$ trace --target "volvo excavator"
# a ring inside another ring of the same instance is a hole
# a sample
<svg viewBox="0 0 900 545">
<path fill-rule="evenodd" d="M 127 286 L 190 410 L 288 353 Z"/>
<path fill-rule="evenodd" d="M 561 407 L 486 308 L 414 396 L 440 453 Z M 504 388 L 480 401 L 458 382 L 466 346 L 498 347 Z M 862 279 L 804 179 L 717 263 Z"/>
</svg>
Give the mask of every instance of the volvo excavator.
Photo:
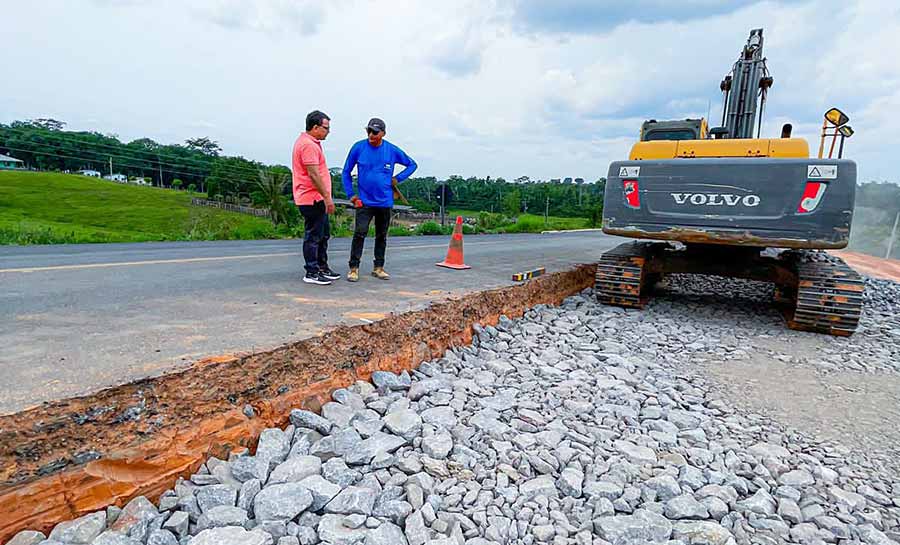
<svg viewBox="0 0 900 545">
<path fill-rule="evenodd" d="M 835 107 L 826 112 L 817 157 L 810 157 L 808 141 L 791 137 L 792 125 L 785 124 L 780 138 L 760 138 L 765 100 L 774 83 L 763 55 L 763 30 L 753 29 L 737 61 L 719 85 L 724 97 L 721 127 L 709 128 L 705 119 L 645 122 L 627 160 L 611 163 L 606 182 L 603 221 L 604 233 L 643 240 L 625 243 L 604 254 L 597 267 L 595 292 L 600 303 L 642 309 L 658 281 L 670 273 L 705 274 L 774 282 L 776 303 L 782 308 L 789 328 L 843 336 L 851 335 L 857 328 L 864 296 L 864 282 L 861 276 L 836 257 L 825 259 L 813 250 L 845 248 L 848 244 L 855 197 L 856 163 L 842 158 L 844 139 L 853 134 L 846 115 Z M 828 157 L 823 157 L 827 138 L 832 137 Z M 840 150 L 833 158 L 835 144 L 840 135 Z"/>
</svg>

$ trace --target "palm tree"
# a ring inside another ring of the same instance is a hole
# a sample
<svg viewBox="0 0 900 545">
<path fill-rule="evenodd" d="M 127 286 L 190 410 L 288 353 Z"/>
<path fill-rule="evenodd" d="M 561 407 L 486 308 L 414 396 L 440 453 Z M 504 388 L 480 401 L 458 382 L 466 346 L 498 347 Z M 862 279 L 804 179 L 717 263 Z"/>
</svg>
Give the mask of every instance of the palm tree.
<svg viewBox="0 0 900 545">
<path fill-rule="evenodd" d="M 255 193 L 256 201 L 262 203 L 269 209 L 272 222 L 276 225 L 287 222 L 287 202 L 284 196 L 284 192 L 289 181 L 287 174 L 264 169 L 260 169 L 259 174 L 259 179 L 256 183 L 257 190 Z"/>
</svg>

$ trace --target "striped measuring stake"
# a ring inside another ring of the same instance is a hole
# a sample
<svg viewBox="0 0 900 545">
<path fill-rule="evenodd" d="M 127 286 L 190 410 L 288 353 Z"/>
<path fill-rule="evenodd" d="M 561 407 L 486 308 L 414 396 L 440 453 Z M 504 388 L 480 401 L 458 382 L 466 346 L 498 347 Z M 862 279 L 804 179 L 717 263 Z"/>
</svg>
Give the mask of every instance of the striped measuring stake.
<svg viewBox="0 0 900 545">
<path fill-rule="evenodd" d="M 512 281 L 522 281 L 534 278 L 542 275 L 546 272 L 544 266 L 536 269 L 528 271 L 512 274 Z"/>
</svg>

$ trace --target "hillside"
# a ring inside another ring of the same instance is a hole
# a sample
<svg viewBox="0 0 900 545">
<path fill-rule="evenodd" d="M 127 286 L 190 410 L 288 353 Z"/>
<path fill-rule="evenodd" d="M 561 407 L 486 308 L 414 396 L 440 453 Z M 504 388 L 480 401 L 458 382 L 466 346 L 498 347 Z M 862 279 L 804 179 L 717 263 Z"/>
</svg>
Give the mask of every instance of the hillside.
<svg viewBox="0 0 900 545">
<path fill-rule="evenodd" d="M 169 240 L 204 240 L 272 238 L 277 236 L 270 222 L 266 219 L 213 209 L 191 207 L 188 192 L 127 185 L 82 176 L 44 172 L 20 172 L 0 171 L 0 244 L 37 244 L 103 242 L 131 242 Z"/>
</svg>

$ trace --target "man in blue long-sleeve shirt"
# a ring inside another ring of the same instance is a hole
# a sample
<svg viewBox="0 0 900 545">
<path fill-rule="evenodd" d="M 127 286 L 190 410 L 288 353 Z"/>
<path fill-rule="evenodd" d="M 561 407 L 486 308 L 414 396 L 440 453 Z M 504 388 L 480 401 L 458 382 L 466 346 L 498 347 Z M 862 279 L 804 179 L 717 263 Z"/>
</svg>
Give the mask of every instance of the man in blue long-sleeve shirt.
<svg viewBox="0 0 900 545">
<path fill-rule="evenodd" d="M 358 271 L 365 240 L 371 220 L 375 219 L 375 243 L 373 276 L 383 280 L 389 280 L 390 276 L 384 269 L 386 241 L 393 203 L 393 186 L 405 180 L 417 169 L 417 163 L 398 147 L 384 139 L 386 128 L 384 121 L 378 118 L 372 118 L 366 126 L 367 139 L 360 140 L 352 146 L 343 167 L 342 182 L 347 195 L 357 208 L 354 234 L 351 247 L 348 280 L 352 282 L 358 281 L 359 275 Z M 354 191 L 352 173 L 353 167 L 357 168 L 358 194 Z M 401 172 L 394 176 L 395 163 L 405 167 Z"/>
</svg>

